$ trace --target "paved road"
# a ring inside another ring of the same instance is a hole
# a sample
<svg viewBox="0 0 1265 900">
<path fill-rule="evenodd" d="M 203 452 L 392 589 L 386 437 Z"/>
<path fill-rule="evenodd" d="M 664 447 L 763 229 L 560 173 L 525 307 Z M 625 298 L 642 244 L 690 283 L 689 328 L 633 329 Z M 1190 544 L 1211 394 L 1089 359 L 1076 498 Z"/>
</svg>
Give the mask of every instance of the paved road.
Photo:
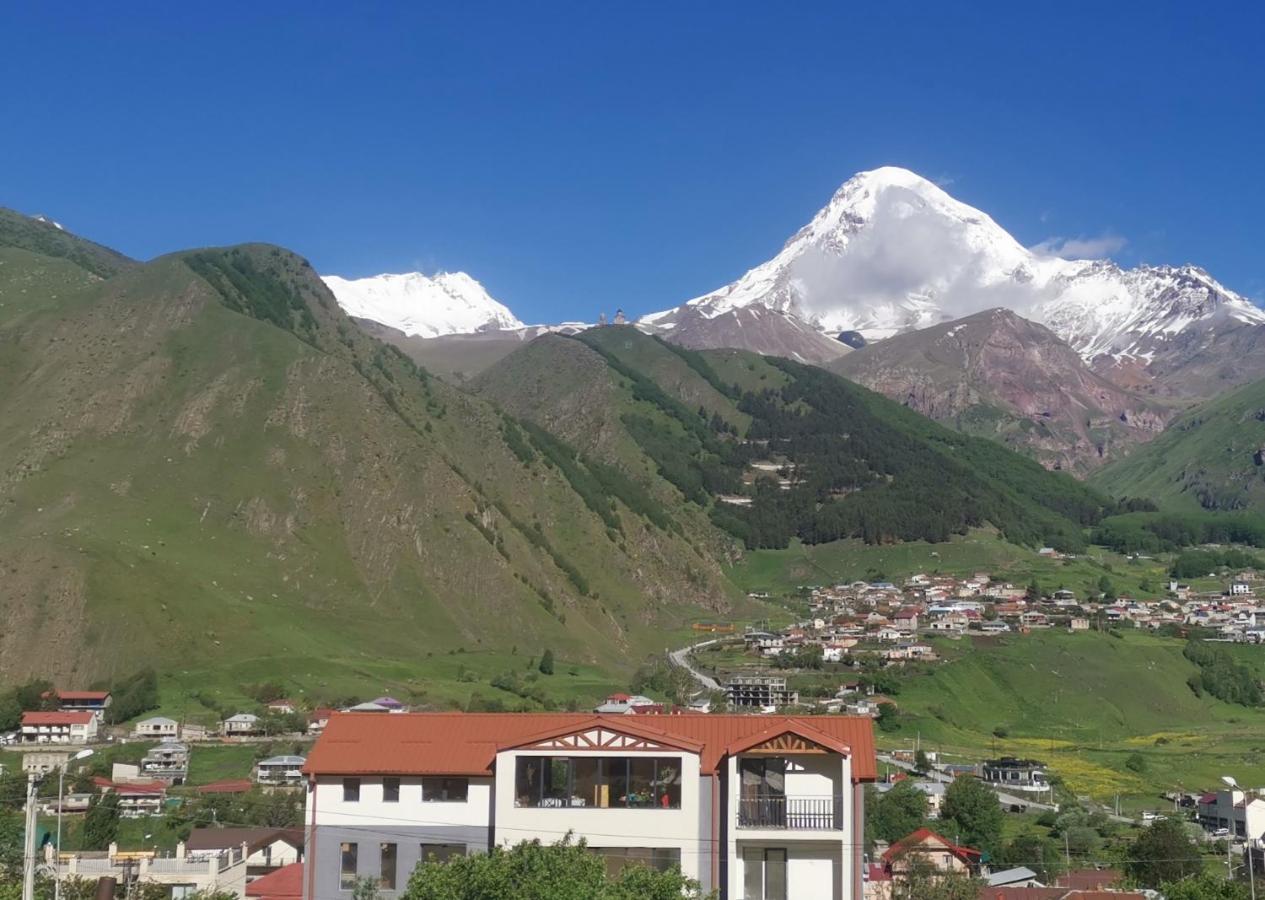
<svg viewBox="0 0 1265 900">
<path fill-rule="evenodd" d="M 711 639 L 668 652 L 668 657 L 672 664 L 686 669 L 696 682 L 705 690 L 714 691 L 723 690 L 718 682 L 695 667 L 690 660 L 690 654 L 697 650 L 723 642 L 719 639 Z"/>
</svg>

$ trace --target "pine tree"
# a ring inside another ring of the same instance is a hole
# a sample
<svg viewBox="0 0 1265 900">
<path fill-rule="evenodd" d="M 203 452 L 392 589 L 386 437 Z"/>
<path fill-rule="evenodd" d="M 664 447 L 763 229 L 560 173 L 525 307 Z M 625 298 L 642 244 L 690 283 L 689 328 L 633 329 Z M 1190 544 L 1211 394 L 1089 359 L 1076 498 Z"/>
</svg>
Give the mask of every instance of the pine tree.
<svg viewBox="0 0 1265 900">
<path fill-rule="evenodd" d="M 540 674 L 550 675 L 554 675 L 554 656 L 551 649 L 546 649 L 542 655 L 538 666 Z"/>
</svg>

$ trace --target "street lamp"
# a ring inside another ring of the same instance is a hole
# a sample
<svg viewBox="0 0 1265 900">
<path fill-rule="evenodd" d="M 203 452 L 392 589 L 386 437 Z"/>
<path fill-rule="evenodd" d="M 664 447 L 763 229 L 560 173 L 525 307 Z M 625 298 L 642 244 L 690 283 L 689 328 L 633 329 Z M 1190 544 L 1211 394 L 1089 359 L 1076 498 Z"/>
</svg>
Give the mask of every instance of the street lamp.
<svg viewBox="0 0 1265 900">
<path fill-rule="evenodd" d="M 56 849 L 54 882 L 55 890 L 55 900 L 61 900 L 61 847 L 62 817 L 64 802 L 64 779 L 65 771 L 70 762 L 74 762 L 84 759 L 93 755 L 94 751 L 88 747 L 71 756 L 72 757 L 59 768 Z"/>
</svg>

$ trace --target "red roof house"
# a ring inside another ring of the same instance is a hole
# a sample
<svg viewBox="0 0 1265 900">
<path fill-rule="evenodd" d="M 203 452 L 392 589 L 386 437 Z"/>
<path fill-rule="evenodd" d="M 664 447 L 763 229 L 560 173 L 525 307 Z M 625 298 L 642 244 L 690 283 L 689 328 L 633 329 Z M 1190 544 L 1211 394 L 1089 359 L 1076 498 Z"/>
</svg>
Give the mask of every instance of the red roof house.
<svg viewBox="0 0 1265 900">
<path fill-rule="evenodd" d="M 298 900 L 302 896 L 303 876 L 303 863 L 299 862 L 283 866 L 246 884 L 246 897 L 261 900 Z"/>
</svg>

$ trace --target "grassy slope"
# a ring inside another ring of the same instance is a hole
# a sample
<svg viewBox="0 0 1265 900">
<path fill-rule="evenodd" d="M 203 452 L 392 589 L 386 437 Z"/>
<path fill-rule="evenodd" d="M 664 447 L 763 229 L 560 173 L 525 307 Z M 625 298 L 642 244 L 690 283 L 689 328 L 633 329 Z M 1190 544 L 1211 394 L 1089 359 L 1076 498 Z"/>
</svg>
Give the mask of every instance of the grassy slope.
<svg viewBox="0 0 1265 900">
<path fill-rule="evenodd" d="M 1158 438 L 1120 461 L 1107 466 L 1092 478 L 1094 484 L 1115 496 L 1146 496 L 1166 505 L 1191 509 L 1201 507 L 1216 509 L 1258 508 L 1265 504 L 1265 468 L 1256 464 L 1253 455 L 1265 445 L 1265 381 L 1255 381 L 1201 405 L 1174 420 Z"/>
<path fill-rule="evenodd" d="M 720 576 L 697 566 L 688 585 L 683 575 L 699 551 L 619 508 L 624 534 L 615 541 L 557 471 L 539 459 L 523 464 L 501 439 L 502 416 L 486 404 L 417 372 L 352 327 L 304 262 L 273 247 L 201 254 L 196 263 L 221 289 L 195 274 L 183 256 L 167 257 L 103 281 L 67 262 L 9 248 L 0 262 L 0 419 L 24 425 L 0 431 L 0 562 L 7 573 L 0 669 L 11 678 L 42 671 L 72 685 L 121 674 L 152 661 L 165 671 L 165 693 L 205 690 L 225 703 L 240 699 L 242 685 L 269 678 L 325 698 L 411 685 L 417 693 L 456 700 L 478 687 L 430 660 L 456 650 L 490 651 L 479 675 L 492 670 L 492 651 L 555 649 L 563 674 L 574 663 L 594 693 L 688 620 L 727 607 L 727 590 Z M 293 308 L 260 301 L 253 317 L 236 311 L 227 271 L 246 270 L 246 291 L 299 299 Z M 538 525 L 556 552 L 551 556 L 519 529 Z M 584 597 L 556 559 L 584 573 L 590 593 Z M 581 693 L 558 675 L 558 696 Z"/>
<path fill-rule="evenodd" d="M 957 659 L 909 682 L 895 699 L 904 713 L 901 733 L 881 737 L 888 746 L 908 745 L 908 740 L 920 734 L 924 746 L 977 756 L 996 752 L 1035 756 L 1048 762 L 1077 792 L 1103 798 L 1120 791 L 1139 805 L 1154 804 L 1158 786 L 1213 787 L 1221 774 L 1233 774 L 1246 784 L 1265 783 L 1265 710 L 1240 708 L 1205 697 L 1196 699 L 1184 683 L 1194 667 L 1181 656 L 1183 641 L 1129 631 L 1121 639 L 1105 634 L 1075 634 L 1048 631 L 996 639 L 975 639 L 973 646 L 960 645 Z M 1139 776 L 1124 765 L 1133 752 L 1143 756 L 1147 769 Z M 1002 740 L 991 732 L 1000 725 L 1010 733 Z"/>
<path fill-rule="evenodd" d="M 1082 596 L 1097 591 L 1100 578 L 1106 575 L 1120 593 L 1138 597 L 1159 596 L 1165 581 L 1166 566 L 1163 561 L 1149 560 L 1134 561 L 1097 547 L 1074 559 L 1053 559 L 1040 556 L 1033 550 L 1006 542 L 988 530 L 977 530 L 946 543 L 909 542 L 889 545 L 868 545 L 855 539 L 810 546 L 797 542 L 785 550 L 761 550 L 750 553 L 731 570 L 731 578 L 745 590 L 788 595 L 803 585 L 818 585 L 876 578 L 899 579 L 918 572 L 965 575 L 983 571 L 1024 586 L 1034 578 L 1048 591 L 1065 586 Z"/>
</svg>

